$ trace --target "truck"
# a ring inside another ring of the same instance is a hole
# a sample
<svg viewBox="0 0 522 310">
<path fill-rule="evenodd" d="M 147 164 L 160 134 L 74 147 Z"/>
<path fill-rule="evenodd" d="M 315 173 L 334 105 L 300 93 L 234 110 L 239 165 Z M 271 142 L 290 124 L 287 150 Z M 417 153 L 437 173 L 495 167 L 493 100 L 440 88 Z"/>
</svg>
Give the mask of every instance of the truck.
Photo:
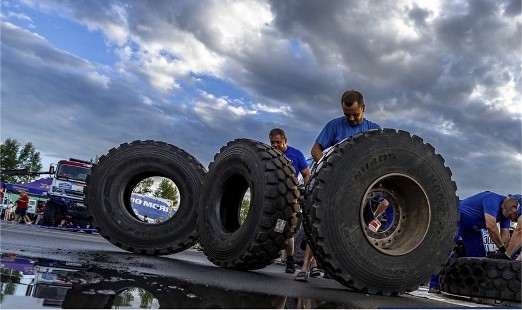
<svg viewBox="0 0 522 310">
<path fill-rule="evenodd" d="M 43 218 L 43 226 L 63 226 L 67 221 L 81 228 L 88 228 L 90 225 L 87 209 L 83 202 L 85 195 L 83 191 L 86 183 L 86 177 L 91 174 L 92 162 L 71 158 L 68 160 L 59 160 L 52 176 L 52 182 L 48 192 L 49 199 L 47 200 Z"/>
</svg>

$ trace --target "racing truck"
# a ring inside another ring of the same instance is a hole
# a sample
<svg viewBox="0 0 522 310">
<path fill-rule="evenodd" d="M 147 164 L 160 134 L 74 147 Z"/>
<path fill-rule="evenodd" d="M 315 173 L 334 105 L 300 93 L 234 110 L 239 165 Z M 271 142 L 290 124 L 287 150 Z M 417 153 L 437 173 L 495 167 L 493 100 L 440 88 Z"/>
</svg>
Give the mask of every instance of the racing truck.
<svg viewBox="0 0 522 310">
<path fill-rule="evenodd" d="M 87 176 L 91 173 L 92 163 L 87 161 L 71 158 L 68 160 L 60 160 L 57 164 L 48 193 L 49 198 L 46 204 L 43 217 L 43 226 L 63 226 L 67 223 L 71 224 L 80 228 L 87 228 L 90 224 L 87 209 L 83 202 L 84 196 L 83 190 Z"/>
</svg>

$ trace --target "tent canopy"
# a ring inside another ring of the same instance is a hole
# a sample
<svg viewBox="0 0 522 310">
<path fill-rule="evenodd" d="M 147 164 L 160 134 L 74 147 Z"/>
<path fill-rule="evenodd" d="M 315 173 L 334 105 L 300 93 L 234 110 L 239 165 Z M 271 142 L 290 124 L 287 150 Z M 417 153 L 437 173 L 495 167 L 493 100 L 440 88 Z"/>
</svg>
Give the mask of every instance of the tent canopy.
<svg viewBox="0 0 522 310">
<path fill-rule="evenodd" d="M 36 196 L 47 197 L 48 190 L 51 186 L 52 180 L 51 178 L 41 178 L 32 182 L 20 184 L 9 184 L 11 183 L 5 185 L 5 190 L 10 192 L 19 193 L 22 191 L 26 191 L 29 195 Z"/>
</svg>

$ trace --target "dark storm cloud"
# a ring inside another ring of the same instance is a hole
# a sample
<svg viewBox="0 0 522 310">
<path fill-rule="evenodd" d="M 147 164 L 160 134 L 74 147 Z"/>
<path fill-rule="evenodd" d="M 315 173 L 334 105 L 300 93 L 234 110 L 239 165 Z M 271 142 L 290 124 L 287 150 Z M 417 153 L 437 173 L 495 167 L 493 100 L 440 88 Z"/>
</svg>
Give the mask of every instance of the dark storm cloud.
<svg viewBox="0 0 522 310">
<path fill-rule="evenodd" d="M 186 148 L 206 165 L 225 142 L 242 137 L 267 141 L 267 132 L 273 127 L 283 127 L 287 132 L 290 144 L 299 148 L 308 156 L 314 140 L 327 120 L 341 115 L 340 96 L 344 90 L 353 88 L 363 91 L 367 105 L 366 117 L 384 126 L 405 130 L 421 137 L 443 155 L 463 197 L 478 191 L 521 192 L 521 114 L 516 105 L 520 102 L 520 48 L 521 44 L 520 1 L 441 1 L 439 9 L 401 2 L 331 1 L 292 0 L 261 2 L 254 12 L 242 11 L 253 19 L 262 15 L 266 6 L 273 18 L 258 28 L 232 24 L 245 16 L 234 15 L 233 6 L 241 2 L 189 1 L 110 1 L 58 2 L 63 16 L 103 32 L 121 55 L 131 54 L 113 67 L 101 66 L 54 48 L 42 38 L 20 29 L 2 28 L 2 137 L 7 133 L 23 132 L 29 137 L 35 132 L 53 132 L 33 141 L 38 148 L 47 148 L 76 156 L 90 157 L 104 153 L 108 148 L 133 139 L 158 139 Z M 197 80 L 206 76 L 219 79 L 241 90 L 249 98 L 219 98 Z M 164 57 L 177 65 L 146 69 L 148 49 L 159 46 Z M 151 86 L 153 79 L 160 80 L 154 73 L 173 78 L 179 86 L 160 91 Z M 53 138 L 65 133 L 76 136 L 83 150 Z M 19 125 L 25 114 L 40 111 L 32 128 Z M 257 103 L 273 109 L 286 108 L 286 114 L 259 111 L 252 113 Z M 18 113 L 5 112 L 15 107 Z"/>
</svg>

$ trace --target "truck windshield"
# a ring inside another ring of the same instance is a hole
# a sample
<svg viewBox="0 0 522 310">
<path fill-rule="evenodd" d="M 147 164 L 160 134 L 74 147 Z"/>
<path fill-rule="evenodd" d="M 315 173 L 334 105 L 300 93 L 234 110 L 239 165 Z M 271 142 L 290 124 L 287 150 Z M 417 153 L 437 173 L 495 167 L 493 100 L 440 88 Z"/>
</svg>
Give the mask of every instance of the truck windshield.
<svg viewBox="0 0 522 310">
<path fill-rule="evenodd" d="M 87 177 L 88 174 L 90 174 L 90 169 L 88 168 L 76 166 L 69 165 L 65 164 L 61 164 L 58 168 L 57 175 L 58 178 L 66 178 L 76 180 L 85 181 Z"/>
</svg>

